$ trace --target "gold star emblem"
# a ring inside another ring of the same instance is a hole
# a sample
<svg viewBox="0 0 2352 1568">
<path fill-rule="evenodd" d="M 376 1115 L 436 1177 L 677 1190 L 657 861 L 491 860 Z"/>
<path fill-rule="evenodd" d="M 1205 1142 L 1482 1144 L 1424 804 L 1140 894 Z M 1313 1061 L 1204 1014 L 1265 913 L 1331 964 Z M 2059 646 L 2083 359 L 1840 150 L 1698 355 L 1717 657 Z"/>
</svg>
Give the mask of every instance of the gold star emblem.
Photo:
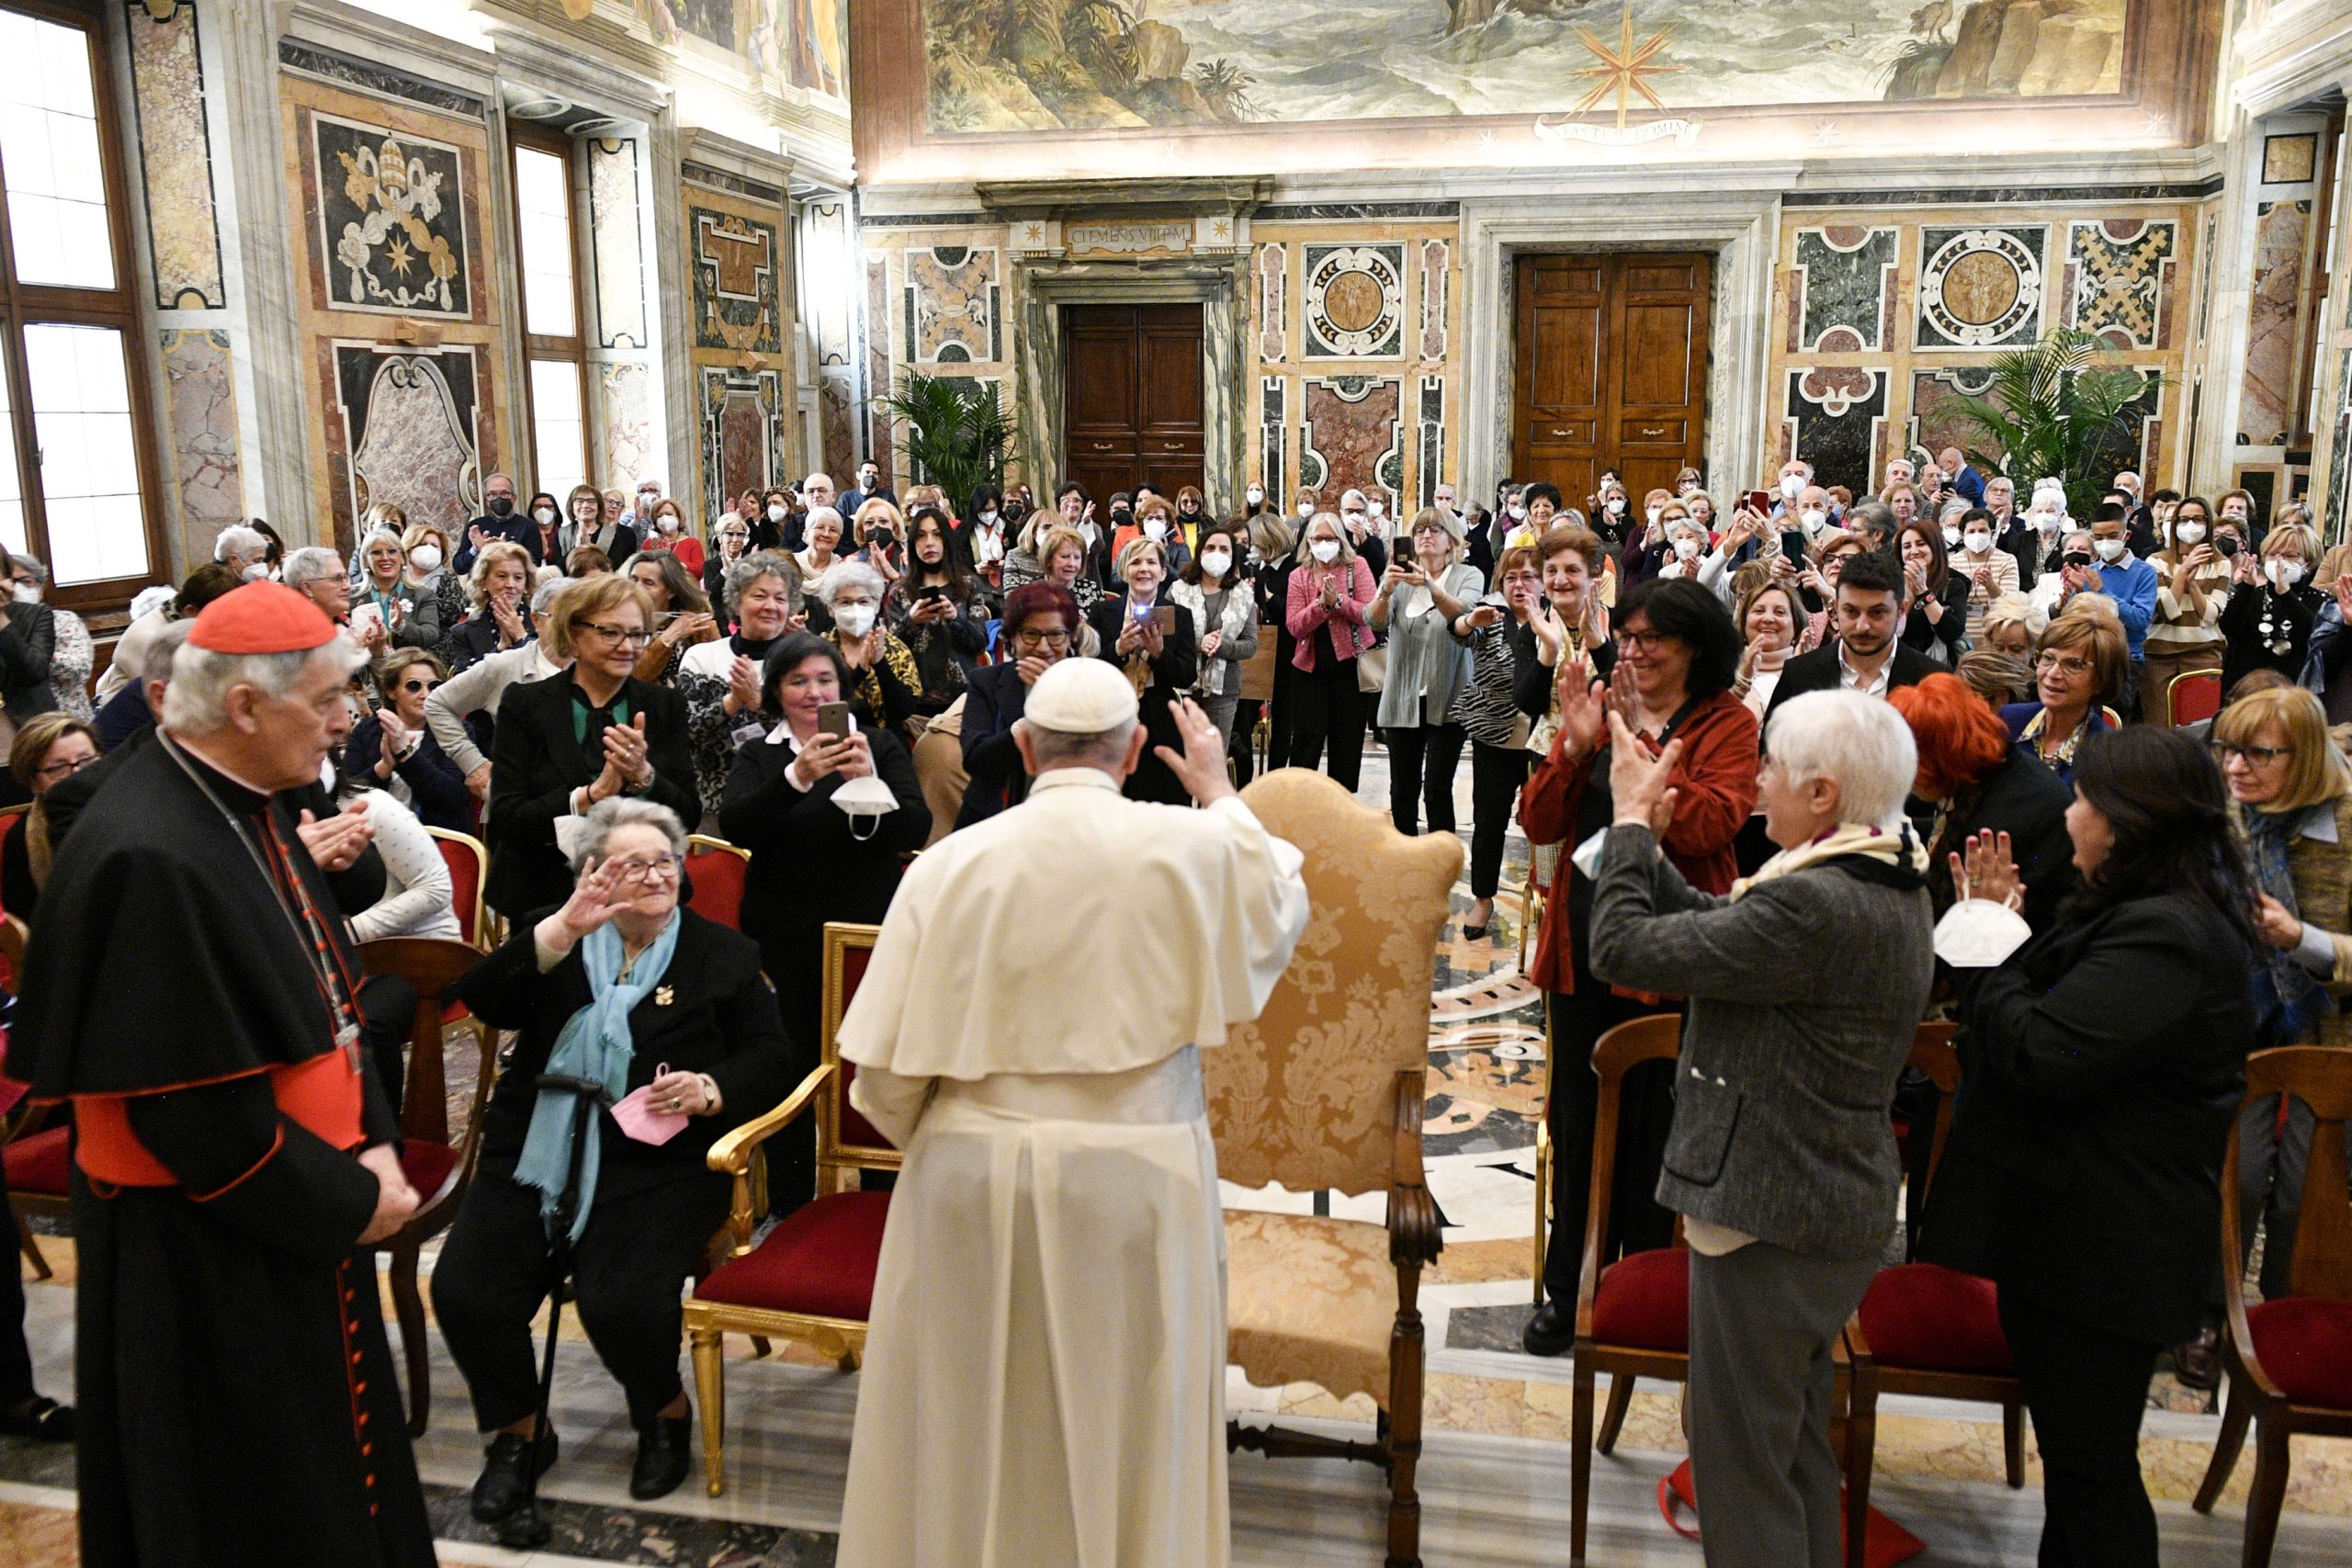
<svg viewBox="0 0 2352 1568">
<path fill-rule="evenodd" d="M 1600 78 L 1600 84 L 1574 107 L 1573 113 L 1588 112 L 1615 94 L 1618 130 L 1626 130 L 1630 94 L 1637 93 L 1653 107 L 1663 109 L 1667 107 L 1644 79 L 1648 76 L 1686 71 L 1686 66 L 1651 63 L 1665 48 L 1673 28 L 1662 28 L 1637 47 L 1634 41 L 1630 0 L 1626 0 L 1621 17 L 1621 38 L 1614 51 L 1582 26 L 1575 29 L 1601 64 L 1571 73 L 1577 76 Z"/>
<path fill-rule="evenodd" d="M 386 259 L 395 273 L 404 277 L 409 272 L 413 264 L 413 256 L 404 238 L 395 237 L 386 251 Z"/>
</svg>

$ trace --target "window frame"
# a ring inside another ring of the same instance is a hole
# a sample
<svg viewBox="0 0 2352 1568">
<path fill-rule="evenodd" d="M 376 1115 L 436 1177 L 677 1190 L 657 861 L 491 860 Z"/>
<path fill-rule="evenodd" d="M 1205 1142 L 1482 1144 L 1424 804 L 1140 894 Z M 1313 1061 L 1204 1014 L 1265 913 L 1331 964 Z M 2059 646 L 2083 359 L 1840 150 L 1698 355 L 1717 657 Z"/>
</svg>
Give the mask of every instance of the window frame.
<svg viewBox="0 0 2352 1568">
<path fill-rule="evenodd" d="M 583 288 L 585 267 L 576 186 L 576 148 L 572 139 L 559 129 L 509 118 L 508 172 L 514 261 L 515 307 L 524 362 L 520 402 L 531 471 L 527 489 L 518 498 L 518 506 L 526 504 L 530 494 L 547 490 L 539 449 L 533 365 L 543 360 L 570 363 L 580 397 L 582 482 L 594 484 L 594 459 L 588 381 L 588 311 Z M 563 166 L 575 333 L 570 338 L 530 331 L 526 282 L 524 276 L 524 243 L 519 157 L 526 151 L 557 156 Z"/>
<path fill-rule="evenodd" d="M 88 0 L 0 0 L 0 8 L 79 29 L 89 39 L 93 95 L 115 276 L 111 290 L 21 282 L 16 278 L 12 218 L 6 204 L 5 159 L 0 159 L 0 349 L 9 380 L 9 423 L 23 489 L 27 547 L 49 566 L 53 578 L 45 598 L 58 607 L 78 611 L 123 609 L 141 589 L 170 581 L 171 564 L 164 525 L 159 432 L 145 344 L 150 327 L 142 299 L 147 285 L 134 267 L 123 107 L 114 69 L 112 9 Z M 148 564 L 145 574 L 59 585 L 54 580 L 56 554 L 50 532 L 25 333 L 27 326 L 53 325 L 105 327 L 120 333 Z"/>
</svg>

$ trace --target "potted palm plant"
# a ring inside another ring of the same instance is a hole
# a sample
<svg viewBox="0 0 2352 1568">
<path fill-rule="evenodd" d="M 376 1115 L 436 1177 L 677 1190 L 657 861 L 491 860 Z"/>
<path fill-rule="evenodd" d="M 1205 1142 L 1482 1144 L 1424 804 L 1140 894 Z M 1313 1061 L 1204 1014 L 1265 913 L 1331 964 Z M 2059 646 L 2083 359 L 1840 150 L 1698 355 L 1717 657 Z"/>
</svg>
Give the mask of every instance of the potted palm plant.
<svg viewBox="0 0 2352 1568">
<path fill-rule="evenodd" d="M 967 378 L 933 376 L 903 370 L 896 390 L 875 400 L 900 428 L 897 445 L 916 481 L 938 485 L 958 507 L 983 483 L 1001 488 L 1007 465 L 1017 459 L 1018 434 L 1014 414 L 1003 405 L 999 386 Z"/>
<path fill-rule="evenodd" d="M 2124 363 L 2117 352 L 2091 333 L 2062 327 L 2030 346 L 2002 354 L 1990 367 L 1991 383 L 1981 395 L 1956 395 L 1947 406 L 1984 444 L 1969 446 L 1969 459 L 1986 472 L 2006 475 L 2016 483 L 2021 500 L 2040 479 L 2056 477 L 2065 485 L 2070 515 L 2088 518 L 2114 468 L 2135 467 L 2133 410 L 2153 399 L 2166 382 L 2158 371 Z"/>
</svg>

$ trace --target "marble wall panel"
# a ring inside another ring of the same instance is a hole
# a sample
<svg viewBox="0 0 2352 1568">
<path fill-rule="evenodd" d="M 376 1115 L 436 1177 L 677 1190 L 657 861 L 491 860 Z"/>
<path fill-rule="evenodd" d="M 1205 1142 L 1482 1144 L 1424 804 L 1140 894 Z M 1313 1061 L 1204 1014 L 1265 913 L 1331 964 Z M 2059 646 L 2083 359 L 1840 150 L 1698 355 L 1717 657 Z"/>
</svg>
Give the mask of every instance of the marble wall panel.
<svg viewBox="0 0 2352 1568">
<path fill-rule="evenodd" d="M 1444 377 L 1434 375 L 1419 378 L 1417 405 L 1418 422 L 1417 505 L 1426 507 L 1434 503 L 1434 490 L 1443 478 Z"/>
<path fill-rule="evenodd" d="M 783 328 L 782 287 L 785 268 L 778 225 L 772 220 L 735 209 L 739 206 L 691 186 L 686 202 L 686 225 L 692 283 L 694 348 L 773 355 L 781 351 Z"/>
<path fill-rule="evenodd" d="M 1343 376 L 1306 380 L 1300 439 L 1300 481 L 1303 488 L 1316 488 L 1328 500 L 1349 488 L 1385 492 L 1393 515 L 1401 502 L 1403 485 L 1402 382 L 1398 378 Z"/>
<path fill-rule="evenodd" d="M 1424 239 L 1419 245 L 1419 333 L 1418 355 L 1424 361 L 1442 361 L 1446 355 L 1449 337 L 1448 323 L 1451 245 L 1442 238 Z"/>
<path fill-rule="evenodd" d="M 1978 349 L 2011 346 L 2033 342 L 2041 333 L 2047 290 L 2046 260 L 2049 229 L 2041 224 L 2008 223 L 1960 227 L 1925 226 L 1920 234 L 1920 257 L 1914 347 L 1919 349 Z"/>
<path fill-rule="evenodd" d="M 346 486 L 334 498 L 337 544 L 350 547 L 354 520 L 371 504 L 398 503 L 413 521 L 430 521 L 455 532 L 480 513 L 484 456 L 476 351 L 469 346 L 413 351 L 367 343 L 330 344 L 337 450 Z"/>
<path fill-rule="evenodd" d="M 2122 219 L 2070 223 L 2064 292 L 2067 323 L 2096 333 L 2120 349 L 2157 349 L 2171 346 L 2174 260 L 2180 231 L 2177 222 Z"/>
<path fill-rule="evenodd" d="M 2237 435 L 2239 444 L 2268 447 L 2285 443 L 2292 422 L 2290 406 L 2295 372 L 2299 302 L 2303 288 L 2303 270 L 2312 202 L 2305 199 L 2258 204 L 2246 354 L 2240 396 Z"/>
<path fill-rule="evenodd" d="M 2333 421 L 2332 457 L 2324 505 L 2323 537 L 2332 540 L 2343 538 L 2346 517 L 2347 493 L 2352 493 L 2352 349 L 2340 355 L 2337 382 L 2337 403 Z"/>
<path fill-rule="evenodd" d="M 176 497 L 183 547 L 179 558 L 195 562 L 209 558 L 218 532 L 245 516 L 230 337 L 225 332 L 209 329 L 164 329 L 160 337 L 165 384 L 165 424 L 169 441 L 167 462 Z"/>
<path fill-rule="evenodd" d="M 708 366 L 698 367 L 704 494 L 716 497 L 766 488 L 786 477 L 786 420 L 792 402 L 783 374 L 772 368 L 751 371 Z"/>
<path fill-rule="evenodd" d="M 1888 377 L 1882 372 L 1857 368 L 1817 368 L 1787 371 L 1780 462 L 1792 456 L 1812 464 L 1822 485 L 1842 484 L 1860 494 L 1871 488 L 1871 481 L 1879 470 L 1877 453 L 1883 442 L 1888 402 Z"/>
<path fill-rule="evenodd" d="M 849 370 L 829 368 L 822 372 L 819 389 L 821 450 L 818 460 L 828 473 L 850 473 L 856 468 L 854 413 L 855 388 Z"/>
<path fill-rule="evenodd" d="M 895 388 L 890 359 L 890 293 L 888 258 L 876 254 L 866 259 L 866 334 L 869 391 L 867 443 L 864 456 L 876 462 L 886 483 L 893 479 L 894 459 L 891 423 L 886 412 L 871 400 L 874 395 Z"/>
<path fill-rule="evenodd" d="M 1947 447 L 1958 447 L 1964 453 L 1973 452 L 1984 440 L 1976 426 L 1961 416 L 1951 404 L 1957 394 L 1984 397 L 1992 388 L 1993 377 L 1990 368 L 1965 367 L 1917 371 L 1913 374 L 1908 446 L 1938 454 Z"/>
<path fill-rule="evenodd" d="M 1286 359 L 1288 248 L 1281 243 L 1261 243 L 1254 248 L 1252 265 L 1253 289 L 1253 311 L 1258 357 L 1265 363 L 1280 363 Z"/>
<path fill-rule="evenodd" d="M 590 258 L 596 313 L 596 340 L 601 347 L 644 349 L 650 345 L 642 237 L 642 203 L 639 143 L 632 140 L 590 139 L 587 143 L 591 235 Z"/>
<path fill-rule="evenodd" d="M 136 152 L 145 199 L 150 261 L 157 309 L 223 309 L 226 303 L 198 42 L 198 21 L 194 0 L 179 0 L 160 18 L 150 5 L 134 0 L 125 7 L 132 84 Z"/>
<path fill-rule="evenodd" d="M 993 248 L 954 245 L 910 248 L 904 253 L 903 363 L 918 366 L 993 364 L 1004 360 L 999 252 Z"/>
<path fill-rule="evenodd" d="M 592 366 L 598 419 L 602 435 L 603 471 L 617 483 L 629 483 L 648 477 L 660 477 L 658 454 L 662 447 L 650 412 L 651 370 L 639 362 L 605 362 Z"/>
<path fill-rule="evenodd" d="M 1301 310 L 1305 360 L 1401 358 L 1405 301 L 1405 245 L 1390 244 L 1305 245 Z"/>
<path fill-rule="evenodd" d="M 1287 499 L 1283 479 L 1288 468 L 1284 461 L 1288 380 L 1282 376 L 1263 376 L 1260 382 L 1260 418 L 1255 469 L 1263 487 L 1268 506 L 1278 514 L 1287 513 Z"/>
<path fill-rule="evenodd" d="M 1791 276 L 1789 351 L 1839 353 L 1885 349 L 1895 304 L 1900 230 L 1890 227 L 1842 225 L 1796 231 Z"/>
</svg>

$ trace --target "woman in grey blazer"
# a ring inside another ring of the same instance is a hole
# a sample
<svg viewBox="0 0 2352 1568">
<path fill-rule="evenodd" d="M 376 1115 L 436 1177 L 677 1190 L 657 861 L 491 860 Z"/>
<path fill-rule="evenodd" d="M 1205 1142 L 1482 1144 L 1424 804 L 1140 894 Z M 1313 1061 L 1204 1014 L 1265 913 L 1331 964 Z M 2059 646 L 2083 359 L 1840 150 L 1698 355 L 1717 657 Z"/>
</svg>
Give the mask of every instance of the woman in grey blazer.
<svg viewBox="0 0 2352 1568">
<path fill-rule="evenodd" d="M 1934 960 L 1924 852 L 1903 818 L 1917 760 L 1911 732 L 1892 705 L 1854 692 L 1810 693 L 1781 705 L 1770 728 L 1758 795 L 1778 854 L 1724 897 L 1695 891 L 1658 852 L 1656 829 L 1672 816 L 1673 792 L 1665 786 L 1681 742 L 1652 761 L 1611 714 L 1613 822 L 1603 849 L 1592 917 L 1592 967 L 1611 984 L 1690 998 L 1675 1080 L 1678 1097 L 1657 1199 L 1681 1214 L 1690 1249 L 1689 1430 L 1710 1565 L 1840 1563 L 1839 1466 L 1828 1441 L 1833 1343 L 1869 1285 L 1893 1225 L 1900 1169 L 1890 1122 L 1890 1102 L 1929 991 Z"/>
</svg>

